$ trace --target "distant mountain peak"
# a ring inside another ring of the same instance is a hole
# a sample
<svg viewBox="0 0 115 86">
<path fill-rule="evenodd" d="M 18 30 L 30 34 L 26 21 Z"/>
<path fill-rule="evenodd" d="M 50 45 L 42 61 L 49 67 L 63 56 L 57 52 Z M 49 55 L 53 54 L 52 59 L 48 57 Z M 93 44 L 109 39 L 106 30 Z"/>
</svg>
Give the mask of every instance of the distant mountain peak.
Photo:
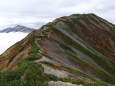
<svg viewBox="0 0 115 86">
<path fill-rule="evenodd" d="M 22 25 L 18 25 L 14 27 L 11 27 L 1 30 L 0 33 L 5 33 L 14 32 L 18 32 L 29 33 L 33 31 L 34 30 L 36 29 L 30 28 Z"/>
</svg>

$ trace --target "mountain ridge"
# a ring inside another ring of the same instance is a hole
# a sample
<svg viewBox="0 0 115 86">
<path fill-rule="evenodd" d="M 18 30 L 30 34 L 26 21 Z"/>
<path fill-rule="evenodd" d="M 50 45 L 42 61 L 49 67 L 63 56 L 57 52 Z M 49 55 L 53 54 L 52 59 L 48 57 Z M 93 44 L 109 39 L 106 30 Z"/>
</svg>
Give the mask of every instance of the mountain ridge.
<svg viewBox="0 0 115 86">
<path fill-rule="evenodd" d="M 31 69 L 31 65 L 28 65 L 27 68 L 29 67 L 27 75 L 25 71 L 27 71 L 27 70 L 23 64 L 23 66 L 19 65 L 18 64 L 18 63 L 25 64 L 32 62 L 36 62 L 35 63 L 31 63 L 33 68 L 36 67 L 35 64 L 36 63 L 40 65 L 41 64 L 42 66 L 41 71 L 43 67 L 44 69 L 44 73 L 43 71 L 42 75 L 46 74 L 52 74 L 56 76 L 60 71 L 56 74 L 55 73 L 51 71 L 50 73 L 46 70 L 48 70 L 48 66 L 52 68 L 52 67 L 58 69 L 58 70 L 63 70 L 64 72 L 61 71 L 61 74 L 62 72 L 64 76 L 68 76 L 65 78 L 70 80 L 68 81 L 62 79 L 60 80 L 64 82 L 64 81 L 73 83 L 77 84 L 81 84 L 85 86 L 93 86 L 91 85 L 98 86 L 106 85 L 109 86 L 113 86 L 108 84 L 108 83 L 115 84 L 115 79 L 114 75 L 115 71 L 114 52 L 115 47 L 114 49 L 115 44 L 114 40 L 115 34 L 114 35 L 115 30 L 115 26 L 112 24 L 99 17 L 94 14 L 73 14 L 75 15 L 61 17 L 43 26 L 39 29 L 31 33 L 25 38 L 11 47 L 4 53 L 1 55 L 0 64 L 0 70 L 3 71 L 15 70 L 18 69 L 18 72 L 24 70 L 23 72 L 21 76 L 25 73 L 25 77 L 24 79 L 25 81 L 32 80 L 35 78 L 36 80 L 40 79 L 41 82 L 43 78 L 43 75 L 42 78 L 36 77 L 35 76 L 42 76 L 38 74 L 37 75 L 33 75 L 35 71 L 34 72 L 30 71 Z M 50 84 L 49 80 L 51 81 L 55 81 L 56 80 L 47 75 L 48 80 L 45 79 L 43 82 L 48 81 Z M 55 85 L 52 86 L 56 86 L 55 82 L 51 82 Z M 20 70 L 19 69 L 20 67 L 24 67 Z M 33 78 L 29 78 L 32 76 L 31 75 L 35 77 Z M 75 80 L 73 82 L 69 79 Z M 69 76 L 68 73 L 72 73 Z M 20 78 L 16 80 L 20 80 L 22 78 Z M 80 78 L 81 82 L 78 82 Z M 28 75 L 30 72 L 30 76 Z M 46 86 L 48 85 L 44 85 L 42 86 Z M 39 69 L 34 68 L 37 70 Z M 61 79 L 56 79 L 59 80 Z"/>
<path fill-rule="evenodd" d="M 34 30 L 36 29 L 25 27 L 27 26 L 20 25 L 18 25 L 14 27 L 11 27 L 1 30 L 0 33 L 5 33 L 14 32 L 18 32 L 29 33 L 33 31 Z"/>
</svg>

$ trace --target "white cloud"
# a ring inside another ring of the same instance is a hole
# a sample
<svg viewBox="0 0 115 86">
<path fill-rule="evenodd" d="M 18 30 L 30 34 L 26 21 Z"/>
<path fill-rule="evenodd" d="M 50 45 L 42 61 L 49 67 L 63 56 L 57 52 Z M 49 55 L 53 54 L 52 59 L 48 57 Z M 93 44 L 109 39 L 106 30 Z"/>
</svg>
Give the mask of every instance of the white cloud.
<svg viewBox="0 0 115 86">
<path fill-rule="evenodd" d="M 18 18 L 20 17 L 16 18 L 12 18 L 0 17 L 0 23 L 1 21 L 0 25 L 0 29 L 5 29 L 5 28 L 18 25 L 18 24 L 30 27 L 37 29 L 44 24 L 48 23 L 50 21 L 54 20 L 54 18 L 40 18 L 42 17 L 38 18 L 39 17 L 25 16 L 27 17 L 22 17 Z"/>
<path fill-rule="evenodd" d="M 0 33 L 0 54 L 1 54 L 12 45 L 19 41 L 26 36 L 27 36 L 27 33 L 15 32 L 16 33 L 10 32 L 12 33 Z"/>
<path fill-rule="evenodd" d="M 0 22 L 1 22 L 0 26 L 4 24 L 5 26 L 7 23 L 7 22 L 11 24 L 21 23 L 25 24 L 26 21 L 26 23 L 43 22 L 48 22 L 55 18 L 62 16 L 71 15 L 69 14 L 84 13 L 95 13 L 100 16 L 106 18 L 108 20 L 113 22 L 114 24 L 115 19 L 115 17 L 113 21 L 113 17 L 107 17 L 110 16 L 114 16 L 113 11 L 115 11 L 115 1 L 113 0 L 72 0 L 74 1 L 70 0 L 0 0 Z M 2 20 L 3 17 L 6 20 L 2 22 Z"/>
</svg>

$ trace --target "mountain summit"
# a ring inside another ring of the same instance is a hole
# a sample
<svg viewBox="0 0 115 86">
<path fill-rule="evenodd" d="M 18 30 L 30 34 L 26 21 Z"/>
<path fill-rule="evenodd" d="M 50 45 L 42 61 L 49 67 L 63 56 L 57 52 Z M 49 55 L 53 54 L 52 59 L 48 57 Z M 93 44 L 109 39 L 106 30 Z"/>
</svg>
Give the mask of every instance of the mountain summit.
<svg viewBox="0 0 115 86">
<path fill-rule="evenodd" d="M 14 32 L 18 32 L 29 33 L 35 30 L 36 29 L 25 27 L 27 26 L 18 25 L 14 27 L 10 27 L 0 31 L 0 33 L 5 33 Z"/>
<path fill-rule="evenodd" d="M 1 70 L 0 77 L 0 85 L 2 86 L 6 86 L 10 84 L 11 84 L 11 86 L 61 86 L 114 86 L 115 84 L 115 30 L 115 25 L 99 17 L 94 14 L 74 14 L 70 16 L 65 16 L 57 19 L 52 22 L 50 22 L 39 29 L 31 33 L 25 38 L 9 48 L 9 49 L 0 56 L 0 72 Z"/>
</svg>

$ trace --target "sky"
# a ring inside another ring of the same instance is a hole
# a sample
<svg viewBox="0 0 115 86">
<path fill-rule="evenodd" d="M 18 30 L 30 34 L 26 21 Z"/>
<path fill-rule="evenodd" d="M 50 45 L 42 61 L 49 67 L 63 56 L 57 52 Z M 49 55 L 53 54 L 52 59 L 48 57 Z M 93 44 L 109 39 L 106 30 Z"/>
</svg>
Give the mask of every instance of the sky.
<svg viewBox="0 0 115 86">
<path fill-rule="evenodd" d="M 33 27 L 37 29 L 41 26 L 55 19 L 56 18 L 63 16 L 67 16 L 72 14 L 87 13 L 94 13 L 101 17 L 106 19 L 111 22 L 115 24 L 115 16 L 114 18 L 115 10 L 115 0 L 0 0 L 0 29 L 5 29 L 3 28 L 8 27 L 12 25 L 21 24 L 29 27 Z"/>
<path fill-rule="evenodd" d="M 105 19 L 114 24 L 115 24 L 115 0 L 0 0 L 0 30 L 4 29 L 8 27 L 14 26 L 20 24 L 20 25 L 24 25 L 30 27 L 34 27 L 32 28 L 38 29 L 43 25 L 54 20 L 55 19 L 62 16 L 68 16 L 72 14 L 78 14 L 89 13 L 93 13 Z M 8 48 L 12 45 L 26 36 L 28 34 L 20 33 L 0 33 L 0 54 L 2 53 Z"/>
</svg>

